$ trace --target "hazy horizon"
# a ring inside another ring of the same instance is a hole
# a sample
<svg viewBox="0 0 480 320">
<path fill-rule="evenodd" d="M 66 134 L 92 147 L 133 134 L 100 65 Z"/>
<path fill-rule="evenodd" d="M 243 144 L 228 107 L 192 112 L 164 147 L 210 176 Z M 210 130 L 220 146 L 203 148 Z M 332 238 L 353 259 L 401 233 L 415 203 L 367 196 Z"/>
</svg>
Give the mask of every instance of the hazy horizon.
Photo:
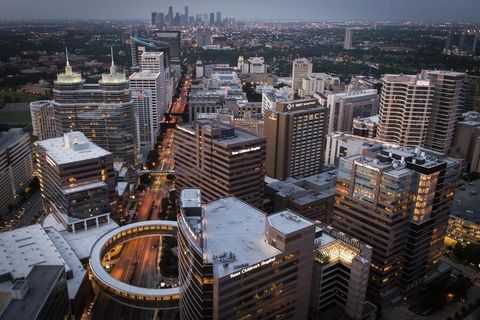
<svg viewBox="0 0 480 320">
<path fill-rule="evenodd" d="M 168 6 L 173 6 L 174 13 L 178 11 L 183 14 L 185 6 L 189 6 L 189 15 L 200 14 L 221 11 L 223 17 L 232 17 L 242 20 L 298 20 L 321 21 L 430 21 L 455 22 L 480 22 L 480 0 L 459 0 L 454 2 L 449 0 L 302 0 L 295 2 L 288 0 L 266 0 L 262 1 L 246 0 L 239 2 L 226 3 L 221 0 L 205 0 L 200 3 L 192 0 L 178 1 L 165 1 L 143 0 L 135 2 L 123 0 L 43 0 L 40 6 L 37 0 L 0 0 L 0 20 L 64 20 L 73 19 L 77 20 L 98 19 L 126 20 L 131 19 L 149 19 L 151 11 L 168 12 Z"/>
</svg>

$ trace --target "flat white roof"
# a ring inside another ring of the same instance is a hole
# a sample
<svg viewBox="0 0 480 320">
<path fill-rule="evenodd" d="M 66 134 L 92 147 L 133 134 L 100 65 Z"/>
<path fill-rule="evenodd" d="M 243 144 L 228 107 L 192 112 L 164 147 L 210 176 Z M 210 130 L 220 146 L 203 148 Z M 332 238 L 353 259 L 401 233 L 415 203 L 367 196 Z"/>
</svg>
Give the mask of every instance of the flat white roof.
<svg viewBox="0 0 480 320">
<path fill-rule="evenodd" d="M 286 210 L 270 215 L 267 218 L 269 225 L 286 235 L 297 231 L 307 227 L 313 225 L 313 223 L 307 219 L 300 216 L 289 210 Z"/>
<path fill-rule="evenodd" d="M 48 158 L 58 165 L 93 159 L 105 156 L 112 154 L 99 146 L 98 146 L 86 138 L 84 134 L 80 132 L 70 132 L 61 137 L 34 142 L 38 145 L 44 148 L 47 152 Z"/>
<path fill-rule="evenodd" d="M 181 192 L 181 197 L 180 197 L 182 204 L 180 205 L 184 208 L 189 208 L 200 207 L 201 205 L 201 194 L 200 189 L 190 188 L 188 189 L 183 189 Z"/>
<path fill-rule="evenodd" d="M 81 229 L 75 233 L 67 231 L 65 228 L 57 219 L 54 214 L 50 214 L 43 220 L 43 227 L 47 229 L 48 228 L 52 228 L 58 231 L 72 248 L 75 253 L 80 260 L 85 259 L 90 257 L 90 252 L 93 245 L 101 236 L 109 231 L 118 227 L 117 223 L 110 219 L 110 223 L 100 224 L 98 228 L 96 227 L 91 227 L 87 230 Z"/>
<path fill-rule="evenodd" d="M 11 273 L 14 278 L 27 277 L 34 265 L 60 265 L 64 266 L 66 271 L 73 271 L 73 278 L 67 281 L 69 295 L 70 299 L 75 297 L 86 273 L 83 267 L 75 253 L 65 240 L 53 229 L 44 229 L 39 223 L 29 226 L 2 233 L 0 233 L 0 274 Z"/>
<path fill-rule="evenodd" d="M 150 70 L 141 70 L 143 71 L 136 72 L 132 74 L 129 78 L 129 80 L 134 80 L 155 79 L 160 76 L 160 73 L 158 72 L 154 72 Z"/>
<path fill-rule="evenodd" d="M 265 232 L 265 223 L 266 217 L 264 213 L 244 202 L 234 197 L 227 197 L 203 205 L 204 211 L 203 223 L 204 255 L 204 262 L 213 264 L 214 274 L 219 278 L 238 271 L 242 268 L 265 260 L 278 255 L 282 252 L 268 244 Z M 229 256 L 234 257 L 228 265 L 224 264 L 224 260 L 218 258 L 223 255 L 228 258 Z"/>
</svg>

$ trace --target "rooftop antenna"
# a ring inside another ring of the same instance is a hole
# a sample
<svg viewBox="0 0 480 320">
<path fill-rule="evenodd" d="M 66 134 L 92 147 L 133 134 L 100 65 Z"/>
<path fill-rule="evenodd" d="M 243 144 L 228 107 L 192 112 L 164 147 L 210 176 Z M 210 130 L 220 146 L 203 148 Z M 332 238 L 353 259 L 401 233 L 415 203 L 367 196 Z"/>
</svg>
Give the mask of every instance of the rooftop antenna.
<svg viewBox="0 0 480 320">
<path fill-rule="evenodd" d="M 110 73 L 111 75 L 115 75 L 116 73 L 116 67 L 114 63 L 114 57 L 113 50 L 113 46 L 111 46 L 111 62 Z"/>
<path fill-rule="evenodd" d="M 65 74 L 67 75 L 71 75 L 73 74 L 72 69 L 69 62 L 68 49 L 69 48 L 65 47 L 66 59 Z"/>
</svg>

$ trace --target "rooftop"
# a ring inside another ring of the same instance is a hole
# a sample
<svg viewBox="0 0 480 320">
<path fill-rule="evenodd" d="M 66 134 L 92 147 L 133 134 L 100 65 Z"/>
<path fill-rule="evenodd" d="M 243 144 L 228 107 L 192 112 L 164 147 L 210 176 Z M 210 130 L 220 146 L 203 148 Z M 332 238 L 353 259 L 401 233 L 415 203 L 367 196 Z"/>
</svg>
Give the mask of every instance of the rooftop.
<svg viewBox="0 0 480 320">
<path fill-rule="evenodd" d="M 82 132 L 70 132 L 61 137 L 35 142 L 38 145 L 44 148 L 47 152 L 48 158 L 58 165 L 72 163 L 106 156 L 111 154 L 107 151 L 88 140 Z"/>
<path fill-rule="evenodd" d="M 21 138 L 28 134 L 29 133 L 25 133 L 22 129 L 18 128 L 13 128 L 8 131 L 4 132 L 0 132 L 0 153 L 14 144 Z"/>
<path fill-rule="evenodd" d="M 465 184 L 456 189 L 453 203 L 451 211 L 451 215 L 461 218 L 465 220 L 476 224 L 480 224 L 480 210 L 477 206 L 480 201 L 480 180 L 476 180 Z"/>
<path fill-rule="evenodd" d="M 19 278 L 26 277 L 34 266 L 39 265 L 57 265 L 64 266 L 66 272 L 73 272 L 73 278 L 69 279 L 67 283 L 69 288 L 69 297 L 74 298 L 81 284 L 86 273 L 79 259 L 68 243 L 53 229 L 49 228 L 45 229 L 39 224 L 29 226 L 6 232 L 0 234 L 0 274 L 11 273 L 14 278 Z"/>
<path fill-rule="evenodd" d="M 267 187 L 276 191 L 277 191 L 277 195 L 284 197 L 292 197 L 292 200 L 300 205 L 304 205 L 318 200 L 334 196 L 336 192 L 336 178 L 339 171 L 335 169 L 301 179 L 289 178 L 284 181 L 273 180 L 272 182 L 266 181 Z"/>
<path fill-rule="evenodd" d="M 212 263 L 214 267 L 214 274 L 219 277 L 238 271 L 242 268 L 273 257 L 282 252 L 267 243 L 265 231 L 265 223 L 266 217 L 264 213 L 234 197 L 228 197 L 219 200 L 213 201 L 203 206 L 204 212 L 203 225 L 205 229 L 203 230 L 204 244 L 204 261 L 207 263 Z"/>
<path fill-rule="evenodd" d="M 54 214 L 49 214 L 45 219 L 43 223 L 43 227 L 47 230 L 51 228 L 58 231 L 69 245 L 70 245 L 77 257 L 81 260 L 86 259 L 90 257 L 90 252 L 93 245 L 100 237 L 109 231 L 118 227 L 118 225 L 112 220 L 108 223 L 100 224 L 98 228 L 92 227 L 87 230 L 82 230 L 75 233 L 69 232 L 57 219 Z"/>
<path fill-rule="evenodd" d="M 62 266 L 56 265 L 37 266 L 33 267 L 28 275 L 28 290 L 23 299 L 12 299 L 6 307 L 5 311 L 0 314 L 1 319 L 29 320 L 33 319 L 37 319 L 38 315 L 57 280 L 60 276 L 63 270 Z"/>
<path fill-rule="evenodd" d="M 178 129 L 188 132 L 193 135 L 197 134 L 196 133 L 196 125 L 200 126 L 202 129 L 210 132 L 215 131 L 218 133 L 217 138 L 212 138 L 220 144 L 222 144 L 228 147 L 233 146 L 237 144 L 252 143 L 260 141 L 263 139 L 245 130 L 234 127 L 225 123 L 208 119 L 202 119 L 195 122 L 189 123 L 182 125 L 177 126 Z"/>
<path fill-rule="evenodd" d="M 129 78 L 131 80 L 136 80 L 151 79 L 155 79 L 160 76 L 160 74 L 159 72 L 155 72 L 148 70 L 141 70 L 143 71 L 136 72 L 132 74 Z"/>
<path fill-rule="evenodd" d="M 267 219 L 268 222 L 272 227 L 286 235 L 296 232 L 314 224 L 309 220 L 298 215 L 288 209 L 268 216 Z"/>
</svg>

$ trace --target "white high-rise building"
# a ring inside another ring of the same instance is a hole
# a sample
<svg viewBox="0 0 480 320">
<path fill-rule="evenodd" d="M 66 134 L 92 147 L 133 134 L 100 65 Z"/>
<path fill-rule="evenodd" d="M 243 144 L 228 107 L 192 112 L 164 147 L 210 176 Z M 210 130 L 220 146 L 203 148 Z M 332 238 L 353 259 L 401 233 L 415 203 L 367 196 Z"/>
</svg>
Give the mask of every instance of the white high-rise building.
<svg viewBox="0 0 480 320">
<path fill-rule="evenodd" d="M 312 96 L 316 93 L 322 93 L 326 90 L 332 85 L 339 84 L 341 80 L 337 77 L 334 77 L 325 73 L 314 73 L 310 76 L 302 79 L 302 85 L 298 92 L 300 97 L 305 97 Z"/>
<path fill-rule="evenodd" d="M 152 92 L 148 89 L 135 89 L 131 91 L 132 98 L 134 102 L 134 106 L 136 111 L 135 116 L 137 136 L 137 143 L 139 151 L 139 154 L 146 154 L 150 150 L 154 149 L 157 132 L 154 126 L 152 104 Z"/>
<path fill-rule="evenodd" d="M 53 101 L 49 100 L 43 100 L 39 101 L 35 101 L 30 103 L 30 107 L 32 122 L 33 136 L 37 137 L 39 141 L 42 140 L 53 138 L 57 136 L 56 129 L 54 109 L 53 105 Z"/>
<path fill-rule="evenodd" d="M 266 67 L 265 62 L 263 57 L 253 57 L 246 60 L 241 55 L 238 59 L 237 66 L 240 71 L 241 74 L 259 74 L 266 73 Z"/>
<path fill-rule="evenodd" d="M 163 98 L 160 96 L 165 95 L 161 85 L 162 81 L 161 77 L 161 73 L 146 70 L 134 73 L 129 77 L 132 94 L 133 103 L 135 110 L 137 125 L 137 134 L 139 141 L 139 149 L 140 153 L 146 149 L 140 150 L 143 147 L 152 149 L 155 139 L 150 137 L 156 137 L 159 132 L 159 125 L 167 108 L 162 102 Z M 150 103 L 144 101 L 147 96 Z"/>
<path fill-rule="evenodd" d="M 141 59 L 141 71 L 147 71 L 156 72 L 160 73 L 160 92 L 158 95 L 159 103 L 158 105 L 160 110 L 164 110 L 166 111 L 172 102 L 173 92 L 173 80 L 171 75 L 171 71 L 167 63 L 166 55 L 162 52 L 147 52 L 142 54 Z"/>
<path fill-rule="evenodd" d="M 293 61 L 292 74 L 292 85 L 291 83 L 293 94 L 297 94 L 299 89 L 302 87 L 302 83 L 304 78 L 309 77 L 312 75 L 313 64 L 307 59 L 306 58 L 302 58 L 300 59 L 296 59 Z"/>
<path fill-rule="evenodd" d="M 344 49 L 349 50 L 353 49 L 353 39 L 354 29 L 350 28 L 346 28 L 345 32 Z"/>
</svg>

